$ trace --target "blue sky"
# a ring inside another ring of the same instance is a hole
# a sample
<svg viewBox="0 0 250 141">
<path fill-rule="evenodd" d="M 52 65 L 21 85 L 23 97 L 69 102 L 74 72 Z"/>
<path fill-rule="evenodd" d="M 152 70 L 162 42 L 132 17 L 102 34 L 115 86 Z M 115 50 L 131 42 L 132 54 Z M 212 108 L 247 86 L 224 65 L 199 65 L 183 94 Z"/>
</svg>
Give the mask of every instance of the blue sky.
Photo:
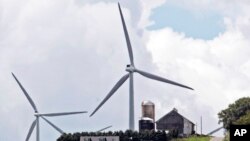
<svg viewBox="0 0 250 141">
<path fill-rule="evenodd" d="M 155 30 L 160 29 L 166 27 L 170 27 L 175 31 L 184 33 L 187 37 L 198 38 L 208 40 L 210 40 L 217 36 L 220 32 L 221 33 L 225 31 L 225 29 L 223 26 L 223 16 L 221 16 L 218 12 L 210 10 L 211 11 L 194 11 L 184 7 L 173 4 L 167 3 L 166 2 L 165 4 L 158 7 L 153 10 L 150 19 L 151 20 L 155 22 L 155 23 L 147 28 L 150 30 Z"/>
</svg>

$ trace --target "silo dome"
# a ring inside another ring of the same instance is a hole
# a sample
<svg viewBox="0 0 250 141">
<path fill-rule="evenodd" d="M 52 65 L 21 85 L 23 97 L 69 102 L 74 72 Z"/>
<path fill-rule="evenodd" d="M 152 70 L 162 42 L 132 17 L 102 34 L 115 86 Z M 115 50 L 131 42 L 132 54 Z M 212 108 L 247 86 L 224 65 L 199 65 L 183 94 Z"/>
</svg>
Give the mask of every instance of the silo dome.
<svg viewBox="0 0 250 141">
<path fill-rule="evenodd" d="M 154 122 L 155 120 L 155 107 L 154 103 L 148 100 L 144 100 L 146 101 L 143 101 L 141 105 L 142 107 L 142 118 L 146 118 L 145 117 L 153 119 Z"/>
<path fill-rule="evenodd" d="M 154 103 L 148 100 L 146 100 L 142 102 L 142 105 L 154 105 Z"/>
</svg>

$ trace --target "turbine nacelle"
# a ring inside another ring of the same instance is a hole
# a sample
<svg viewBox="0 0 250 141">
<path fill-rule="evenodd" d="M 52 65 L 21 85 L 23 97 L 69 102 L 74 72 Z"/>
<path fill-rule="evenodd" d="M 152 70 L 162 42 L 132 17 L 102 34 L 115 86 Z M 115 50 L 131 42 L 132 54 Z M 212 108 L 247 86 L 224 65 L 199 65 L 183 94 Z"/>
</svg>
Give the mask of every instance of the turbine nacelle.
<svg viewBox="0 0 250 141">
<path fill-rule="evenodd" d="M 135 72 L 135 67 L 129 64 L 126 66 L 126 71 L 129 72 Z"/>
<path fill-rule="evenodd" d="M 40 116 L 38 112 L 35 112 L 34 115 L 35 117 L 39 117 Z"/>
</svg>

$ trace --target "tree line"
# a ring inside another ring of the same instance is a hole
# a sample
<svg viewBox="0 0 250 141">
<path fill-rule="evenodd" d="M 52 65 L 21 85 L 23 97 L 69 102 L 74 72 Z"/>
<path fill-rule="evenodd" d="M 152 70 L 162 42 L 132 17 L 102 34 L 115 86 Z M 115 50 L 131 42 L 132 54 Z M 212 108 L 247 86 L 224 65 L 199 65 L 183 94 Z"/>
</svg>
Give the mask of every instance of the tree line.
<svg viewBox="0 0 250 141">
<path fill-rule="evenodd" d="M 147 131 L 141 132 L 128 130 L 124 132 L 122 131 L 118 131 L 110 132 L 112 131 L 106 132 L 92 132 L 72 133 L 74 134 L 70 133 L 61 135 L 57 140 L 58 141 L 80 141 L 80 137 L 83 136 L 119 136 L 120 141 L 170 141 L 172 137 L 171 132 L 170 134 L 166 134 L 165 131 Z"/>
</svg>

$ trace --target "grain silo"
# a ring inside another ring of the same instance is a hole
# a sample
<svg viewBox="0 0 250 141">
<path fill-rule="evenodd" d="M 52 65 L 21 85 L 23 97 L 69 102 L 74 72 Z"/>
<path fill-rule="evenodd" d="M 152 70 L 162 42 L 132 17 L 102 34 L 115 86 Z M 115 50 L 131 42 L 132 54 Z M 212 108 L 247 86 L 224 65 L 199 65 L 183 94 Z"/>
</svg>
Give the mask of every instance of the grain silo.
<svg viewBox="0 0 250 141">
<path fill-rule="evenodd" d="M 155 121 L 155 107 L 154 103 L 148 100 L 147 101 L 143 101 L 141 105 L 142 109 L 142 117 L 147 117 L 152 119 L 154 123 Z"/>
<path fill-rule="evenodd" d="M 140 133 L 141 131 L 150 130 L 154 130 L 155 128 L 155 109 L 154 109 L 155 107 L 153 102 L 149 101 L 143 101 L 141 105 L 142 111 L 142 116 L 140 120 L 139 121 L 139 129 Z"/>
<path fill-rule="evenodd" d="M 154 124 L 153 119 L 146 117 L 142 117 L 139 121 L 139 132 L 142 132 L 148 130 L 149 131 L 150 130 L 154 130 L 155 128 L 155 122 Z"/>
</svg>

